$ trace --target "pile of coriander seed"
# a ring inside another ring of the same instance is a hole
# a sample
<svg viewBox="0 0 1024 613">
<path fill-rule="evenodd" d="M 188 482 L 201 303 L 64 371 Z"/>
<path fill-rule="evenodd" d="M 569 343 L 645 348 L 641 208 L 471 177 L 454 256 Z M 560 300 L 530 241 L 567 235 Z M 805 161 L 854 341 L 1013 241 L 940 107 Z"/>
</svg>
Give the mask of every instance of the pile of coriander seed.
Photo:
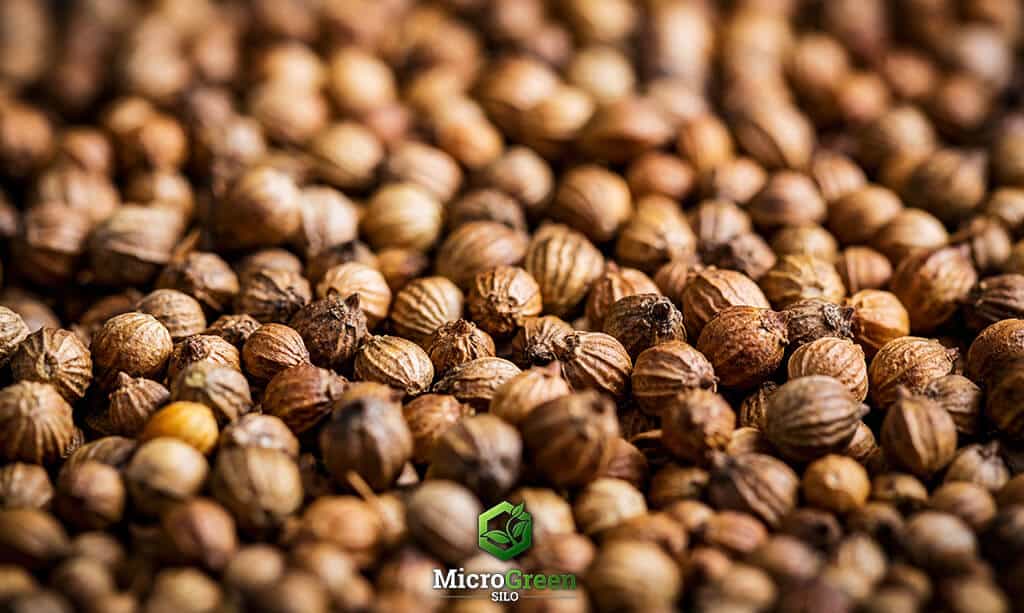
<svg viewBox="0 0 1024 613">
<path fill-rule="evenodd" d="M 1010 613 L 1024 604 L 1024 4 L 1011 0 L 0 0 L 0 613 L 671 613 Z M 531 589 L 464 587 L 461 577 L 537 576 Z"/>
</svg>

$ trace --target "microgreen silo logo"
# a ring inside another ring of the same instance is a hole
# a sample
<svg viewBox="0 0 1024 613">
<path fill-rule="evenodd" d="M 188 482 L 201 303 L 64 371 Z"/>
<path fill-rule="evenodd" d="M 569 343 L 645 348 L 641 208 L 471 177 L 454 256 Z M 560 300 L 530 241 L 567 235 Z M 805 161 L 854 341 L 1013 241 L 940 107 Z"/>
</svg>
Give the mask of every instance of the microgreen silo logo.
<svg viewBox="0 0 1024 613">
<path fill-rule="evenodd" d="M 532 516 L 524 509 L 524 504 L 513 505 L 505 500 L 481 513 L 478 520 L 479 547 L 500 560 L 507 561 L 521 554 L 532 546 Z"/>
</svg>

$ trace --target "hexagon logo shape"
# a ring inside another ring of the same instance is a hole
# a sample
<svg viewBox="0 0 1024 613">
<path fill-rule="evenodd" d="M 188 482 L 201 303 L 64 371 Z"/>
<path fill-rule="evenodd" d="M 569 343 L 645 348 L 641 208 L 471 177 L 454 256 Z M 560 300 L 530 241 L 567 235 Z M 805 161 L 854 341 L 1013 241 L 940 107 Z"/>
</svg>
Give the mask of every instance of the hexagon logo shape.
<svg viewBox="0 0 1024 613">
<path fill-rule="evenodd" d="M 524 504 L 515 505 L 503 500 L 478 516 L 478 546 L 483 550 L 500 560 L 507 561 L 528 550 L 532 545 L 532 517 L 525 509 Z"/>
</svg>

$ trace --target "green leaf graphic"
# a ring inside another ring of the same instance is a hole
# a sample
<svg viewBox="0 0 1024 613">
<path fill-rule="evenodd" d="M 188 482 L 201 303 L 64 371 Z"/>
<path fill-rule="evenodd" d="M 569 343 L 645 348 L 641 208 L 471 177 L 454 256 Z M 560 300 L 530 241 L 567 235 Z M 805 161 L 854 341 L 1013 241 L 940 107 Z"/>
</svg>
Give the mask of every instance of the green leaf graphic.
<svg viewBox="0 0 1024 613">
<path fill-rule="evenodd" d="M 511 510 L 511 514 L 513 518 L 519 518 L 524 511 L 524 507 L 525 503 L 521 503 L 516 506 Z"/>
<path fill-rule="evenodd" d="M 521 540 L 524 532 L 529 523 L 521 521 L 512 527 L 512 534 L 513 538 L 517 541 Z"/>
<path fill-rule="evenodd" d="M 503 531 L 499 530 L 492 530 L 484 534 L 487 538 L 497 543 L 507 545 L 513 542 L 511 538 Z"/>
</svg>

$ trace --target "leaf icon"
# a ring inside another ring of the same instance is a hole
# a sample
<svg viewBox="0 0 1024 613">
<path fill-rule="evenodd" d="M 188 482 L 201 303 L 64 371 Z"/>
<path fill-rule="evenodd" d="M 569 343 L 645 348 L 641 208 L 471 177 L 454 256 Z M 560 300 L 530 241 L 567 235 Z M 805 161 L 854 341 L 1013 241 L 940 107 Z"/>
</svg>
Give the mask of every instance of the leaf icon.
<svg viewBox="0 0 1024 613">
<path fill-rule="evenodd" d="M 529 524 L 529 522 L 525 521 L 521 521 L 512 527 L 512 536 L 517 542 L 521 540 L 525 531 Z"/>
<path fill-rule="evenodd" d="M 499 530 L 491 530 L 484 535 L 489 539 L 497 543 L 505 545 L 511 544 L 513 542 L 511 538 L 503 531 Z"/>
<path fill-rule="evenodd" d="M 521 503 L 513 508 L 510 513 L 513 518 L 520 518 L 524 511 L 525 502 Z"/>
</svg>

